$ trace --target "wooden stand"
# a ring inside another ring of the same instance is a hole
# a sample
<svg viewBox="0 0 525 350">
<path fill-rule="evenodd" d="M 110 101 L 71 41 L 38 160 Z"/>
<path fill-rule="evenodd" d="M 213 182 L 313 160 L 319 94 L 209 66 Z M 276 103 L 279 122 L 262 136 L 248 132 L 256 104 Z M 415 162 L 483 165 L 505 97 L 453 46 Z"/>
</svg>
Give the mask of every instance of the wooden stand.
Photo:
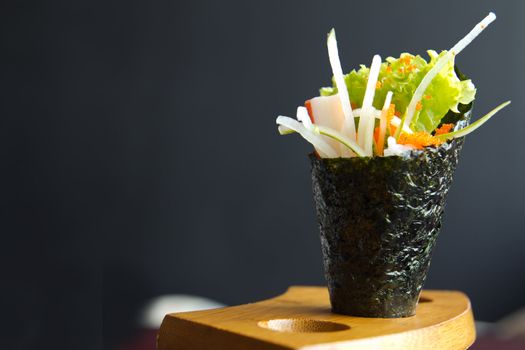
<svg viewBox="0 0 525 350">
<path fill-rule="evenodd" d="M 158 335 L 158 350 L 193 350 L 197 349 L 234 350 L 274 350 L 291 349 L 314 350 L 337 350 L 341 349 L 358 350 L 396 349 L 411 350 L 451 350 L 466 349 L 475 341 L 475 331 L 473 317 L 469 299 L 462 292 L 450 291 L 423 291 L 415 316 L 395 319 L 363 318 L 340 315 L 331 313 L 327 290 L 321 287 L 290 287 L 287 292 L 275 298 L 255 303 L 218 309 L 174 314 L 168 314 L 164 319 Z"/>
</svg>

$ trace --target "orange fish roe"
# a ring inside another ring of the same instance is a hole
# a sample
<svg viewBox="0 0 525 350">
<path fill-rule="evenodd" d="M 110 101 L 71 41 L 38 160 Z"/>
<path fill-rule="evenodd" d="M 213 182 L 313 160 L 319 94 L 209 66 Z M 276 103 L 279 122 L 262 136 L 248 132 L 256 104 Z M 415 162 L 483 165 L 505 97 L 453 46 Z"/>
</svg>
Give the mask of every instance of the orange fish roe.
<svg viewBox="0 0 525 350">
<path fill-rule="evenodd" d="M 436 135 L 440 135 L 448 133 L 453 129 L 454 125 L 455 124 L 443 124 L 442 126 L 436 129 L 435 134 Z"/>
<path fill-rule="evenodd" d="M 420 111 L 422 108 L 423 107 L 421 101 L 419 101 L 416 106 L 416 111 Z"/>
<path fill-rule="evenodd" d="M 399 137 L 397 143 L 402 144 L 406 144 L 414 146 L 417 149 L 422 149 L 428 146 L 438 146 L 444 142 L 436 137 L 435 137 L 424 131 L 414 132 L 416 133 L 410 134 L 402 133 Z"/>
<path fill-rule="evenodd" d="M 403 55 L 400 59 L 403 64 L 408 65 L 411 63 L 412 59 L 412 57 L 408 55 Z"/>
<path fill-rule="evenodd" d="M 380 89 L 382 87 L 382 83 L 379 81 L 377 81 L 376 84 L 376 89 Z"/>
<path fill-rule="evenodd" d="M 411 72 L 415 70 L 417 67 L 413 64 L 407 67 L 407 72 Z"/>
</svg>

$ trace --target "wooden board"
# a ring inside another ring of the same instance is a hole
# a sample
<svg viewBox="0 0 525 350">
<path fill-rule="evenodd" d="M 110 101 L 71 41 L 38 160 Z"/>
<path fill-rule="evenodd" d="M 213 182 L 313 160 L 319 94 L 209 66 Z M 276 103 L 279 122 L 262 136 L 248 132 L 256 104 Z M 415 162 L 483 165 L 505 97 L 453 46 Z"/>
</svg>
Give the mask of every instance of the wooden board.
<svg viewBox="0 0 525 350">
<path fill-rule="evenodd" d="M 475 341 L 475 331 L 473 317 L 469 299 L 463 293 L 455 291 L 423 291 L 415 316 L 406 318 L 390 319 L 351 317 L 331 313 L 327 290 L 322 287 L 301 287 L 290 287 L 285 293 L 275 298 L 251 304 L 201 311 L 172 314 L 168 314 L 164 319 L 159 332 L 157 344 L 159 350 L 193 350 L 197 349 L 234 350 L 240 349 L 261 350 L 301 349 L 306 350 L 366 350 L 370 349 L 437 350 L 455 350 L 468 348 Z"/>
</svg>

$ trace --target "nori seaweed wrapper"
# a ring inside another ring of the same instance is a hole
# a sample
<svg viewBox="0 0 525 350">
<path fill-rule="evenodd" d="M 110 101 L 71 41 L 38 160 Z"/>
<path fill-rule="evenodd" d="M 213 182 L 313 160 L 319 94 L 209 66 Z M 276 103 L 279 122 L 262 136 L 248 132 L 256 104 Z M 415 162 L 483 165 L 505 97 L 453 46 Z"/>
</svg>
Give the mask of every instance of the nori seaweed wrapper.
<svg viewBox="0 0 525 350">
<path fill-rule="evenodd" d="M 428 271 L 433 247 L 440 229 L 446 195 L 450 187 L 463 143 L 463 137 L 445 143 L 438 147 L 428 147 L 420 151 L 412 151 L 407 157 L 365 157 L 322 159 L 311 153 L 313 190 L 320 230 L 324 267 L 333 312 L 355 316 L 392 318 L 414 315 L 420 293 Z M 471 105 L 463 106 L 459 122 L 456 127 L 464 127 L 469 118 Z M 452 120 L 455 115 L 450 115 L 448 120 Z"/>
</svg>

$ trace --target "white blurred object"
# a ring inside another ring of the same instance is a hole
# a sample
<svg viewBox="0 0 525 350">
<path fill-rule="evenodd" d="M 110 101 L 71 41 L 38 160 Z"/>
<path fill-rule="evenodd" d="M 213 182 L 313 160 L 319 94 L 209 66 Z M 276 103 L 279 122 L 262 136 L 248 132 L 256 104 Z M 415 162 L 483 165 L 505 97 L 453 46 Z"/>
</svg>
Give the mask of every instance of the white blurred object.
<svg viewBox="0 0 525 350">
<path fill-rule="evenodd" d="M 525 338 L 525 308 L 520 310 L 516 311 L 500 320 L 496 324 L 496 332 L 500 337 L 504 339 L 521 338 Z"/>
<path fill-rule="evenodd" d="M 489 334 L 493 331 L 494 327 L 494 323 L 482 321 L 475 321 L 476 332 L 476 336 L 478 337 L 483 336 Z"/>
<path fill-rule="evenodd" d="M 138 323 L 143 327 L 150 329 L 158 329 L 165 315 L 169 313 L 173 313 L 182 312 L 203 310 L 223 307 L 226 305 L 205 298 L 187 295 L 165 295 L 153 299 L 145 305 Z"/>
</svg>

